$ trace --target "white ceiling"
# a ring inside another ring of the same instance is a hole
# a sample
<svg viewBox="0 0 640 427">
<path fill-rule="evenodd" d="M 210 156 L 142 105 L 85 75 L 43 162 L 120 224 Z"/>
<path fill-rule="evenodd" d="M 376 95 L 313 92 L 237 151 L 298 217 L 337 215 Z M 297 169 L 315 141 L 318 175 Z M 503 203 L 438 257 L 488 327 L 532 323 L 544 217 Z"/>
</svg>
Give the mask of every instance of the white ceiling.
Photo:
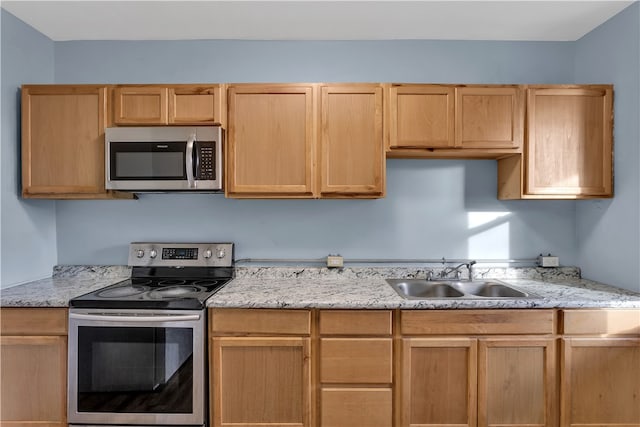
<svg viewBox="0 0 640 427">
<path fill-rule="evenodd" d="M 367 1 L 1 1 L 2 7 L 55 41 L 76 40 L 178 40 L 203 39 L 304 40 L 381 40 L 404 39 L 573 41 L 578 39 L 634 2 L 631 1 Z"/>
</svg>

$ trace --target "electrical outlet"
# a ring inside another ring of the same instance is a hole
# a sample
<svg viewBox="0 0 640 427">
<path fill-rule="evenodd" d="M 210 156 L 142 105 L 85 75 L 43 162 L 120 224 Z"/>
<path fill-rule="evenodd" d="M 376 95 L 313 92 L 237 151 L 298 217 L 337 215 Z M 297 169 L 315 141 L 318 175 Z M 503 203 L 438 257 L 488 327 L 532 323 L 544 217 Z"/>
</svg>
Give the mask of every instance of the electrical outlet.
<svg viewBox="0 0 640 427">
<path fill-rule="evenodd" d="M 339 255 L 331 255 L 327 256 L 327 267 L 332 268 L 338 268 L 343 267 L 343 257 Z"/>
<path fill-rule="evenodd" d="M 559 257 L 549 254 L 545 256 L 541 254 L 538 257 L 538 265 L 541 267 L 559 267 Z"/>
</svg>

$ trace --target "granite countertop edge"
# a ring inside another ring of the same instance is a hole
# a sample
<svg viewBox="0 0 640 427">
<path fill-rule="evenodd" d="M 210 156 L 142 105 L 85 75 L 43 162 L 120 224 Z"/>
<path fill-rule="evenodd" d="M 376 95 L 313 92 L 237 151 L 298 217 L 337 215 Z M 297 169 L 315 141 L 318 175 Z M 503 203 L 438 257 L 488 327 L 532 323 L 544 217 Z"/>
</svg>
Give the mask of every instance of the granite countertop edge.
<svg viewBox="0 0 640 427">
<path fill-rule="evenodd" d="M 640 293 L 634 292 L 581 278 L 579 269 L 572 267 L 553 269 L 478 269 L 477 278 L 495 278 L 538 297 L 523 299 L 446 299 L 410 300 L 402 298 L 386 282 L 384 277 L 413 278 L 424 278 L 424 269 L 381 268 L 345 269 L 337 272 L 319 268 L 255 268 L 244 267 L 236 269 L 236 277 L 215 294 L 209 298 L 206 305 L 210 308 L 363 309 L 458 309 L 557 308 L 640 308 Z M 55 266 L 52 277 L 0 290 L 0 307 L 67 307 L 71 299 L 129 278 L 130 270 L 127 266 Z"/>
</svg>

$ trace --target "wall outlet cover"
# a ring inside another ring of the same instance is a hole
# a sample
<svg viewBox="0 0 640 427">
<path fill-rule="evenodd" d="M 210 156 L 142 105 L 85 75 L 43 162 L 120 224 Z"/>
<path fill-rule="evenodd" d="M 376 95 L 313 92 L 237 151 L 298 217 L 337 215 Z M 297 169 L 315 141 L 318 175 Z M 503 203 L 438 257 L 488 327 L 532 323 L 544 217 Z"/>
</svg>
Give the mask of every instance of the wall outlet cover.
<svg viewBox="0 0 640 427">
<path fill-rule="evenodd" d="M 344 263 L 343 262 L 343 257 L 338 255 L 331 255 L 327 256 L 327 267 L 332 268 L 338 268 L 343 267 Z"/>
<path fill-rule="evenodd" d="M 549 254 L 550 255 L 544 256 L 542 255 L 538 256 L 538 265 L 541 267 L 559 267 L 559 257 L 555 256 L 553 256 Z"/>
</svg>

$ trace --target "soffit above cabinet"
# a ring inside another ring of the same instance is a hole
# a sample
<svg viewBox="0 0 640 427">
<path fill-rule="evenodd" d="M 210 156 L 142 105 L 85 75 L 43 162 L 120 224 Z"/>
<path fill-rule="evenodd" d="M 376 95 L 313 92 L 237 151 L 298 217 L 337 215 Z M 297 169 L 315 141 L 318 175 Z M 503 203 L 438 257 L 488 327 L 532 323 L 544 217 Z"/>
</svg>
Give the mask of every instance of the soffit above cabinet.
<svg viewBox="0 0 640 427">
<path fill-rule="evenodd" d="M 214 39 L 271 40 L 411 40 L 421 39 L 448 40 L 575 41 L 633 3 L 629 1 L 384 1 L 295 1 L 289 2 L 253 1 L 2 1 L 3 8 L 55 41 L 80 40 L 181 40 Z"/>
</svg>

